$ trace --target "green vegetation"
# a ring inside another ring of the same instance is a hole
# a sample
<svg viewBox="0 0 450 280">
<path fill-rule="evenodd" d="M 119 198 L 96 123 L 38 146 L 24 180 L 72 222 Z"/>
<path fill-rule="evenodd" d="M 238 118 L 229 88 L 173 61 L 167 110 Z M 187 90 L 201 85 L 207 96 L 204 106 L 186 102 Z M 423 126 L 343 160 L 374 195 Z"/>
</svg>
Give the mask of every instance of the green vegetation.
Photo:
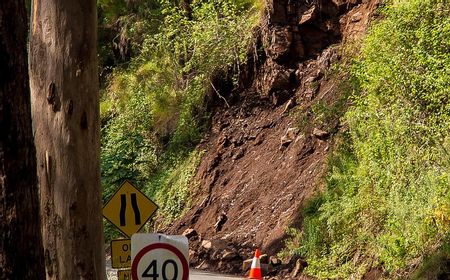
<svg viewBox="0 0 450 280">
<path fill-rule="evenodd" d="M 127 51 L 132 56 L 128 62 L 124 57 L 114 58 L 114 48 L 105 44 L 100 47 L 101 62 L 106 72 L 110 73 L 106 81 L 101 104 L 102 134 L 102 180 L 105 202 L 125 178 L 134 182 L 159 204 L 158 216 L 167 223 L 178 217 L 189 207 L 189 195 L 196 183 L 191 181 L 203 153 L 195 148 L 208 124 L 209 117 L 205 102 L 205 94 L 212 89 L 213 82 L 218 79 L 236 82 L 239 65 L 245 62 L 246 52 L 252 36 L 252 29 L 258 21 L 259 11 L 256 3 L 252 0 L 186 1 L 178 3 L 165 0 L 157 1 L 129 1 L 134 3 L 131 7 L 127 0 L 98 0 L 103 27 L 119 25 L 120 29 L 116 35 L 121 55 Z M 109 225 L 106 230 L 107 239 L 115 235 Z"/>
<path fill-rule="evenodd" d="M 292 252 L 306 256 L 309 265 L 306 269 L 306 273 L 322 278 L 360 279 L 370 268 L 382 268 L 387 279 L 406 278 L 409 273 L 425 260 L 424 270 L 439 266 L 441 258 L 448 258 L 448 248 L 443 248 L 450 240 L 450 98 L 450 7 L 446 1 L 432 0 L 397 0 L 388 2 L 382 10 L 383 19 L 372 27 L 364 42 L 360 56 L 353 64 L 350 70 L 353 93 L 351 97 L 352 105 L 343 118 L 347 130 L 337 138 L 337 147 L 329 161 L 329 170 L 326 180 L 326 190 L 318 197 L 311 201 L 303 214 L 304 219 L 303 230 L 294 234 L 290 246 Z"/>
</svg>

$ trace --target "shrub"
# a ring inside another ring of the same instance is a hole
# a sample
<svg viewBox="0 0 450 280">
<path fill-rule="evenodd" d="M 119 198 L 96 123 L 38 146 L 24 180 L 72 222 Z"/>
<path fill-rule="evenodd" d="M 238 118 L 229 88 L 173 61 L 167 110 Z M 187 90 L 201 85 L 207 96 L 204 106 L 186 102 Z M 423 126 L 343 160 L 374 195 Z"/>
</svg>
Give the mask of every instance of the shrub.
<svg viewBox="0 0 450 280">
<path fill-rule="evenodd" d="M 101 104 L 102 128 L 102 184 L 104 188 L 104 201 L 108 198 L 125 178 L 134 182 L 160 204 L 160 214 L 166 217 L 167 223 L 179 216 L 189 204 L 189 189 L 196 186 L 190 182 L 202 154 L 195 148 L 207 126 L 209 116 L 204 103 L 206 93 L 218 73 L 231 76 L 225 78 L 237 82 L 239 65 L 245 62 L 247 48 L 259 14 L 257 2 L 249 0 L 190 1 L 190 11 L 185 7 L 175 5 L 173 1 L 161 0 L 157 6 L 161 13 L 155 17 L 159 19 L 157 31 L 151 28 L 149 33 L 142 33 L 138 27 L 143 21 L 142 16 L 121 16 L 127 20 L 129 34 L 138 34 L 139 39 L 132 39 L 138 52 L 127 65 L 119 66 L 113 70 Z M 102 0 L 100 7 L 109 11 L 109 19 L 125 12 L 120 5 L 114 5 L 124 1 Z M 135 14 L 142 15 L 146 12 L 138 9 Z M 149 11 L 156 11 L 149 1 Z M 139 33 L 131 33 L 139 29 Z"/>
<path fill-rule="evenodd" d="M 446 1 L 433 0 L 389 1 L 383 11 L 384 19 L 373 26 L 364 42 L 360 58 L 354 62 L 351 73 L 357 80 L 358 89 L 352 96 L 353 104 L 343 118 L 349 128 L 349 141 L 344 141 L 331 159 L 323 202 L 316 212 L 306 215 L 299 251 L 309 259 L 308 273 L 324 278 L 361 278 L 370 267 L 381 267 L 391 278 L 402 277 L 428 255 L 447 242 L 450 229 L 449 217 L 450 185 L 450 159 L 449 155 L 450 103 L 449 97 L 450 81 L 450 7 Z M 322 234 L 318 240 L 316 232 Z"/>
</svg>

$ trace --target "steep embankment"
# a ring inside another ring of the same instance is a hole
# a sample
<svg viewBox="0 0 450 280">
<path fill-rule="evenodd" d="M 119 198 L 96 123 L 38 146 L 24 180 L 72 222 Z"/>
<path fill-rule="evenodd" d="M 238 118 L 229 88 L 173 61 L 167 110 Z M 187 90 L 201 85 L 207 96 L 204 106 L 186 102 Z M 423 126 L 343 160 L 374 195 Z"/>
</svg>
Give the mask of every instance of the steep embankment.
<svg viewBox="0 0 450 280">
<path fill-rule="evenodd" d="M 211 130 L 200 146 L 206 152 L 194 178 L 198 186 L 193 196 L 192 209 L 168 230 L 172 233 L 180 233 L 193 228 L 199 235 L 190 234 L 192 247 L 191 262 L 204 268 L 237 271 L 243 258 L 250 257 L 254 248 L 259 247 L 268 254 L 275 254 L 283 248 L 286 231 L 289 227 L 300 223 L 300 210 L 308 198 L 320 188 L 322 176 L 325 170 L 325 161 L 333 142 L 333 136 L 339 128 L 338 116 L 322 116 L 322 121 L 312 121 L 314 113 L 317 120 L 320 116 L 320 106 L 333 106 L 342 99 L 339 78 L 331 73 L 330 66 L 339 62 L 341 58 L 339 47 L 344 42 L 351 41 L 365 31 L 379 1 L 348 0 L 298 1 L 276 0 L 268 2 L 258 38 L 245 70 L 247 88 L 238 91 L 221 93 L 227 101 L 214 109 Z"/>
</svg>

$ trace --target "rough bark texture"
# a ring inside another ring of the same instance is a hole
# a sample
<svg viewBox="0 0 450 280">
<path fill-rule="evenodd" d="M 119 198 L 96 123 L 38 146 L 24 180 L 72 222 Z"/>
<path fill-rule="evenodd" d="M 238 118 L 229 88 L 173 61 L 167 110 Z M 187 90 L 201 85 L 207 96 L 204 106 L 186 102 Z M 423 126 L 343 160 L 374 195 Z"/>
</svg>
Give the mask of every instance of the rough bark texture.
<svg viewBox="0 0 450 280">
<path fill-rule="evenodd" d="M 32 110 L 35 133 L 43 226 L 43 233 L 47 279 L 104 279 L 104 261 L 99 160 L 99 108 L 97 62 L 97 37 L 96 0 L 35 0 L 33 5 L 30 44 L 30 75 L 32 98 Z"/>
<path fill-rule="evenodd" d="M 26 48 L 27 21 L 24 1 L 10 0 L 1 0 L 0 5 L 0 279 L 45 279 L 43 260 L 43 254 L 39 215 L 39 203 L 36 172 L 36 160 L 32 134 L 30 102 Z"/>
</svg>

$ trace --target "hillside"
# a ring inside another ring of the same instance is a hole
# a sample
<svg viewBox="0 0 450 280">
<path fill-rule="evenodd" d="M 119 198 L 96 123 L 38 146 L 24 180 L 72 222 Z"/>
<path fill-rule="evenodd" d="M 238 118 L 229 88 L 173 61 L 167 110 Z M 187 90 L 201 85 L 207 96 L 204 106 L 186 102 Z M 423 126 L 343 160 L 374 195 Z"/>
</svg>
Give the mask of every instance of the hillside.
<svg viewBox="0 0 450 280">
<path fill-rule="evenodd" d="M 167 1 L 127 4 L 116 10 L 105 1 L 100 1 L 107 17 L 117 17 L 114 26 L 105 21 L 105 34 L 118 32 L 120 40 L 106 57 L 122 60 L 123 64 L 115 62 L 107 79 L 102 107 L 103 131 L 102 177 L 105 201 L 121 180 L 128 179 L 135 182 L 161 206 L 159 213 L 148 230 L 187 235 L 190 239 L 190 262 L 193 267 L 241 274 L 242 261 L 252 256 L 255 248 L 260 248 L 276 262 L 279 258 L 284 263 L 270 272 L 277 279 L 448 279 L 450 262 L 448 243 L 450 230 L 449 99 L 449 87 L 450 11 L 445 1 L 320 0 L 316 1 L 223 1 L 213 2 L 207 1 L 183 1 L 178 5 Z M 111 228 L 106 228 L 107 239 L 117 235 Z"/>
<path fill-rule="evenodd" d="M 282 250 L 288 237 L 287 228 L 302 225 L 301 210 L 310 197 L 320 191 L 323 186 L 322 179 L 325 173 L 327 156 L 333 148 L 335 135 L 340 128 L 339 115 L 344 112 L 324 112 L 343 105 L 342 77 L 332 71 L 331 66 L 341 63 L 343 42 L 355 41 L 366 29 L 380 1 L 336 3 L 324 1 L 320 4 L 290 4 L 278 1 L 267 6 L 269 12 L 264 19 L 255 48 L 264 49 L 255 56 L 250 57 L 246 70 L 247 87 L 231 92 L 220 92 L 228 100 L 229 108 L 219 98 L 213 112 L 211 129 L 198 148 L 206 151 L 193 180 L 199 184 L 193 193 L 193 206 L 175 225 L 171 226 L 169 232 L 180 234 L 187 229 L 195 229 L 201 238 L 198 243 L 194 242 L 192 260 L 194 265 L 198 265 L 202 268 L 239 272 L 242 258 L 250 258 L 255 248 L 260 248 L 271 256 Z M 221 261 L 222 250 L 237 252 L 235 261 Z M 207 251 L 201 248 L 201 240 L 211 240 L 217 247 Z"/>
</svg>

